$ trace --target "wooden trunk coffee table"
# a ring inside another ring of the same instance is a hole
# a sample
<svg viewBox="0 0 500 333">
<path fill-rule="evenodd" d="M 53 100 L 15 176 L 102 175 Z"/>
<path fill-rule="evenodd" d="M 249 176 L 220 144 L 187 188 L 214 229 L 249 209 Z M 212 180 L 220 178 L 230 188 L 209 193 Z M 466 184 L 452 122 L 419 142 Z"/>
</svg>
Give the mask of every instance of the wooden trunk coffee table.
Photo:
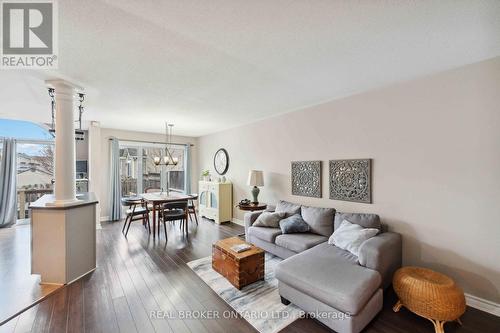
<svg viewBox="0 0 500 333">
<path fill-rule="evenodd" d="M 212 245 L 212 265 L 213 269 L 222 275 L 233 285 L 238 289 L 255 282 L 264 279 L 264 250 L 252 245 L 250 249 L 239 253 L 231 250 L 232 246 L 247 243 L 238 237 L 232 237 L 218 241 Z"/>
</svg>

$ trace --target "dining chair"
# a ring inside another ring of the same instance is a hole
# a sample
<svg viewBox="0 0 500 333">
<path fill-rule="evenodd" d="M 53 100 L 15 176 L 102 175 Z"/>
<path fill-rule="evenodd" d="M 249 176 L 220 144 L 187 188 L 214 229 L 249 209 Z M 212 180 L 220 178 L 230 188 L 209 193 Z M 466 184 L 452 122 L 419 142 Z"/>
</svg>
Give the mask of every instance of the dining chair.
<svg viewBox="0 0 500 333">
<path fill-rule="evenodd" d="M 192 197 L 188 200 L 188 212 L 189 218 L 192 222 L 192 215 L 194 215 L 196 225 L 198 225 L 198 221 L 197 216 L 195 202 L 198 198 L 198 194 L 191 194 L 188 196 Z"/>
<path fill-rule="evenodd" d="M 187 233 L 188 206 L 188 201 L 180 201 L 174 202 L 164 204 L 162 209 L 161 220 L 163 222 L 165 235 L 166 239 L 168 238 L 167 233 L 166 223 L 168 222 L 181 221 L 180 228 L 182 232 L 186 231 L 186 235 Z M 158 235 L 159 237 L 159 230 Z"/>
<path fill-rule="evenodd" d="M 144 190 L 144 193 L 154 193 L 161 192 L 161 189 L 152 187 L 149 187 Z M 147 209 L 148 207 L 149 211 L 152 211 L 153 209 L 153 205 L 149 203 L 147 205 Z"/>
<path fill-rule="evenodd" d="M 126 218 L 122 230 L 122 234 L 125 230 L 125 236 L 126 238 L 132 221 L 142 220 L 145 227 L 147 226 L 149 232 L 151 235 L 151 229 L 149 217 L 149 211 L 143 199 L 138 197 L 123 197 L 121 200 L 123 206 L 129 207 L 126 211 Z"/>
</svg>

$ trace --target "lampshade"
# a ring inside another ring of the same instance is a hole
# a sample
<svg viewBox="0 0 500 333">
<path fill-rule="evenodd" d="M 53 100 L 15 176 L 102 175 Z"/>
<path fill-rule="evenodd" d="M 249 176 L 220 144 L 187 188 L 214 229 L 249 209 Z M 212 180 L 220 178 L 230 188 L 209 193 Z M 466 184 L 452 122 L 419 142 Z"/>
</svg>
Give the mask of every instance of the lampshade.
<svg viewBox="0 0 500 333">
<path fill-rule="evenodd" d="M 264 186 L 263 173 L 262 171 L 258 170 L 250 170 L 248 176 L 248 178 L 247 185 L 252 186 Z"/>
</svg>

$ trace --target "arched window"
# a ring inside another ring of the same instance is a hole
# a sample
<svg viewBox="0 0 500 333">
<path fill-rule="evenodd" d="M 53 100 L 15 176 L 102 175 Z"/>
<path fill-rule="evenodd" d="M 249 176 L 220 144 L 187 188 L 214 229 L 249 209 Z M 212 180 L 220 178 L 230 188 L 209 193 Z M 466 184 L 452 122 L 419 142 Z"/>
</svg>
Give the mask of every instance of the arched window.
<svg viewBox="0 0 500 333">
<path fill-rule="evenodd" d="M 0 144 L 3 138 L 12 138 L 16 140 L 16 158 L 17 162 L 16 173 L 17 203 L 18 209 L 17 214 L 17 218 L 22 221 L 29 217 L 29 203 L 34 201 L 44 194 L 51 193 L 53 189 L 54 151 L 54 138 L 45 125 L 22 120 L 0 119 Z"/>
<path fill-rule="evenodd" d="M 4 119 L 0 119 L 0 138 L 13 138 L 22 140 L 37 141 L 54 141 L 54 137 L 52 135 L 48 130 L 46 126 L 31 122 L 27 121 L 20 120 Z"/>
</svg>

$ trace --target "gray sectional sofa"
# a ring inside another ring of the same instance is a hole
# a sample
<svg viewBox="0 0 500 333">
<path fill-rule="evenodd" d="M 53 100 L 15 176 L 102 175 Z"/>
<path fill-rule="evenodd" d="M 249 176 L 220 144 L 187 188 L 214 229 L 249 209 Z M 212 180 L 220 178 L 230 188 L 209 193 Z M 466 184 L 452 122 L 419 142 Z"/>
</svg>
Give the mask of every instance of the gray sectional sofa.
<svg viewBox="0 0 500 333">
<path fill-rule="evenodd" d="M 378 215 L 357 213 L 340 213 L 331 208 L 308 207 L 281 200 L 273 210 L 290 214 L 300 213 L 311 229 L 309 233 L 282 234 L 280 228 L 257 227 L 252 225 L 262 212 L 246 213 L 245 218 L 246 240 L 268 252 L 284 259 L 276 268 L 275 275 L 279 284 L 279 292 L 284 304 L 292 303 L 314 316 L 318 320 L 339 333 L 356 333 L 361 331 L 375 316 L 382 309 L 383 297 L 383 290 L 391 284 L 393 273 L 401 266 L 402 254 L 401 235 L 391 232 L 384 232 Z M 379 234 L 363 243 L 357 256 L 327 243 L 329 237 L 344 219 L 367 228 L 376 228 L 380 230 Z"/>
</svg>

